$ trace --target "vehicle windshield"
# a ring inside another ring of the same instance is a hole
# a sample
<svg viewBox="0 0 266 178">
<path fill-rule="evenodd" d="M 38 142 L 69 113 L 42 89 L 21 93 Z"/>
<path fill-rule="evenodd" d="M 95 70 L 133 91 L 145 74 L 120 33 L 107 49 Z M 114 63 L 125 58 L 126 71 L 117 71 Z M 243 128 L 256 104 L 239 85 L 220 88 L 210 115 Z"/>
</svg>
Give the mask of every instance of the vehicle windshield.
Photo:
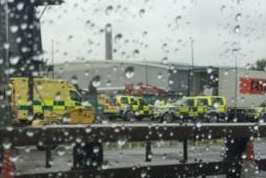
<svg viewBox="0 0 266 178">
<path fill-rule="evenodd" d="M 82 101 L 82 99 L 79 93 L 76 91 L 71 90 L 70 92 L 70 96 L 71 100 L 81 103 Z"/>
<path fill-rule="evenodd" d="M 131 105 L 138 105 L 139 101 L 137 98 L 131 98 Z"/>
<path fill-rule="evenodd" d="M 209 104 L 208 103 L 208 99 L 200 98 L 201 99 L 197 99 L 198 104 L 197 102 L 197 104 L 200 106 L 208 106 Z"/>
<path fill-rule="evenodd" d="M 142 105 L 146 105 L 147 104 L 145 100 L 141 98 L 138 99 L 138 100 L 141 106 Z"/>
<path fill-rule="evenodd" d="M 186 106 L 193 107 L 195 104 L 195 100 L 193 99 L 184 99 L 182 103 L 185 107 Z"/>
<path fill-rule="evenodd" d="M 212 99 L 212 104 L 213 106 L 216 105 L 220 105 L 218 106 L 224 105 L 224 101 L 223 98 L 215 97 L 213 98 Z"/>
<path fill-rule="evenodd" d="M 128 98 L 126 97 L 121 97 L 121 103 L 124 104 L 129 104 Z"/>
</svg>

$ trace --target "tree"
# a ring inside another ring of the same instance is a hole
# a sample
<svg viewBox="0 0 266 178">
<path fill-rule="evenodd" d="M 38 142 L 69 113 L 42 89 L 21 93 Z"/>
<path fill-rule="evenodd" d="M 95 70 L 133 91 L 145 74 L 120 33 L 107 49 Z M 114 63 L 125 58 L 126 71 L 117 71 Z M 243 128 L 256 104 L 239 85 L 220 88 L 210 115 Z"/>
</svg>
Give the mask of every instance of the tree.
<svg viewBox="0 0 266 178">
<path fill-rule="evenodd" d="M 266 58 L 262 58 L 262 59 L 257 60 L 255 64 L 251 67 L 251 69 L 261 71 L 266 71 Z"/>
</svg>

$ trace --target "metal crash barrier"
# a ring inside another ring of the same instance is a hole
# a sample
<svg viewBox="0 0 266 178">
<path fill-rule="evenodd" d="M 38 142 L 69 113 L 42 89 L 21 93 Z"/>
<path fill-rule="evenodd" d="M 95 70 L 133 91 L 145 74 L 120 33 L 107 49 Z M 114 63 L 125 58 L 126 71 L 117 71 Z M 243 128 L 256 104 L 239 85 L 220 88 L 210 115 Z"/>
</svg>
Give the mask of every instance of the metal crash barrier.
<svg viewBox="0 0 266 178">
<path fill-rule="evenodd" d="M 200 176 L 204 177 L 210 175 L 220 175 L 224 174 L 228 177 L 237 177 L 232 174 L 232 168 L 237 167 L 240 160 L 237 154 L 241 155 L 242 149 L 239 145 L 245 145 L 248 138 L 262 137 L 266 137 L 266 124 L 262 123 L 227 123 L 213 124 L 209 123 L 185 124 L 184 125 L 176 124 L 140 123 L 124 124 L 110 123 L 88 126 L 81 125 L 47 126 L 39 128 L 25 127 L 18 128 L 8 127 L 0 129 L 0 140 L 2 144 L 9 143 L 14 147 L 18 146 L 68 144 L 73 143 L 76 145 L 73 150 L 73 167 L 70 171 L 47 172 L 35 174 L 31 174 L 15 173 L 15 177 L 20 178 L 29 178 L 62 177 L 66 178 L 83 176 L 90 177 L 110 177 L 119 178 L 130 177 L 139 178 L 150 177 L 155 178 L 163 177 L 167 178 L 176 177 L 187 177 Z M 211 162 L 207 162 L 199 161 L 191 163 L 187 161 L 188 154 L 187 146 L 183 146 L 183 159 L 174 164 L 160 163 L 153 163 L 150 156 L 152 148 L 151 142 L 163 140 L 166 141 L 179 141 L 184 143 L 184 140 L 210 140 L 220 138 L 235 139 L 234 144 L 226 144 L 228 155 L 223 161 Z M 121 139 L 128 141 L 126 142 L 138 141 L 145 142 L 146 153 L 145 157 L 146 163 L 138 166 L 106 167 L 102 166 L 103 162 L 103 151 L 102 143 L 107 142 L 116 142 Z M 266 159 L 256 160 L 258 170 L 266 170 Z M 86 166 L 85 161 L 89 158 L 97 163 L 93 166 Z M 51 150 L 47 149 L 46 161 L 48 164 L 51 154 Z M 98 148 L 97 154 L 92 150 L 96 145 Z M 240 153 L 235 153 L 234 150 L 240 150 Z M 238 171 L 233 172 L 235 175 Z M 51 148 L 48 146 L 45 148 Z"/>
</svg>

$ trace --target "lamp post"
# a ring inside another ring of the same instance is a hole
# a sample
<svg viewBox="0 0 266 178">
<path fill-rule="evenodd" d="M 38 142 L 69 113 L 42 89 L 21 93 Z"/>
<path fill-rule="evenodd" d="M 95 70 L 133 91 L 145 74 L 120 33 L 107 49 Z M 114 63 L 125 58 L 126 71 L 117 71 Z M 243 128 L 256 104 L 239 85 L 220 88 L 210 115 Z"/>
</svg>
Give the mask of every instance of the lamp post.
<svg viewBox="0 0 266 178">
<path fill-rule="evenodd" d="M 188 84 L 187 95 L 190 96 L 192 94 L 191 89 L 193 86 L 193 80 L 194 76 L 193 78 L 194 72 L 193 74 L 194 66 L 194 41 L 192 37 L 189 38 L 190 42 L 191 56 L 191 66 L 189 70 L 188 71 Z M 186 162 L 188 158 L 188 151 L 187 153 L 188 148 L 188 144 L 187 139 L 184 139 L 183 142 L 183 151 L 184 149 L 183 156 L 183 161 Z M 186 121 L 184 120 L 183 120 L 184 122 Z"/>
<path fill-rule="evenodd" d="M 238 102 L 237 104 L 238 96 L 238 64 L 237 51 L 238 53 L 240 49 L 238 48 L 234 48 L 232 51 L 232 56 L 234 56 L 234 60 L 235 64 L 234 63 L 235 67 L 234 65 L 235 70 L 234 68 L 235 72 L 235 79 L 234 83 L 235 81 L 234 96 L 234 119 L 238 118 L 237 117 L 237 112 Z"/>
<path fill-rule="evenodd" d="M 3 40 L 4 44 L 2 49 L 0 52 L 1 52 L 0 56 L 1 56 L 3 60 L 2 64 L 0 64 L 1 69 L 0 70 L 0 98 L 0 112 L 1 116 L 0 125 L 6 125 L 10 123 L 11 121 L 9 111 L 10 111 L 8 98 L 6 94 L 7 94 L 8 86 L 8 79 L 9 73 L 8 75 L 9 69 L 8 71 L 9 63 L 9 53 L 10 49 L 9 38 L 9 11 L 8 0 L 5 0 L 3 4 L 2 5 L 1 10 L 3 10 L 4 16 L 3 15 L 4 27 L 4 35 Z"/>
<path fill-rule="evenodd" d="M 52 77 L 54 80 L 54 72 L 55 74 L 54 69 L 54 40 L 52 40 L 51 44 L 52 42 L 51 47 L 51 55 L 52 69 Z"/>
<path fill-rule="evenodd" d="M 191 64 L 188 74 L 188 88 L 187 95 L 190 96 L 193 92 L 193 88 L 194 84 L 193 86 L 194 78 L 194 72 L 193 74 L 194 70 L 194 41 L 192 37 L 188 38 L 190 39 L 190 43 L 191 55 Z"/>
</svg>

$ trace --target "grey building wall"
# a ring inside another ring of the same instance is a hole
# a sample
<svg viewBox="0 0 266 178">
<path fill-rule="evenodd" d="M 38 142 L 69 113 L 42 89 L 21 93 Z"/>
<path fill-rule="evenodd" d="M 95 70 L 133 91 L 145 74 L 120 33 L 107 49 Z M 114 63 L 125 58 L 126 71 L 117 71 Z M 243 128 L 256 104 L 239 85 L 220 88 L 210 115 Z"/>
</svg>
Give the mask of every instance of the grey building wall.
<svg viewBox="0 0 266 178">
<path fill-rule="evenodd" d="M 187 95 L 188 91 L 188 71 L 184 69 L 178 69 L 178 66 L 176 69 L 176 72 L 171 74 L 169 78 L 169 90 L 179 95 Z"/>
<path fill-rule="evenodd" d="M 168 89 L 169 78 L 168 73 L 168 66 L 154 64 L 136 63 L 129 63 L 114 61 L 108 61 L 94 61 L 83 63 L 71 63 L 61 64 L 55 65 L 55 78 L 62 78 L 70 81 L 74 78 L 76 78 L 78 83 L 79 87 L 83 89 L 88 89 L 89 84 L 95 76 L 99 76 L 100 80 L 98 88 L 123 88 L 127 84 L 131 84 L 146 83 L 152 85 L 158 86 L 164 89 Z M 132 70 L 133 68 L 133 72 L 131 73 L 132 77 L 127 77 L 130 73 L 125 72 L 130 68 Z"/>
<path fill-rule="evenodd" d="M 226 96 L 229 106 L 235 107 L 235 103 L 237 107 L 244 107 L 259 106 L 262 102 L 266 101 L 266 95 L 264 94 L 241 94 L 240 91 L 240 79 L 241 77 L 252 78 L 262 79 L 266 80 L 266 72 L 249 70 L 245 69 L 241 69 L 241 68 L 237 70 L 237 82 L 236 79 L 236 70 L 232 68 L 230 69 L 220 69 L 219 72 L 219 95 Z M 237 90 L 237 94 L 235 96 L 235 89 Z"/>
</svg>

